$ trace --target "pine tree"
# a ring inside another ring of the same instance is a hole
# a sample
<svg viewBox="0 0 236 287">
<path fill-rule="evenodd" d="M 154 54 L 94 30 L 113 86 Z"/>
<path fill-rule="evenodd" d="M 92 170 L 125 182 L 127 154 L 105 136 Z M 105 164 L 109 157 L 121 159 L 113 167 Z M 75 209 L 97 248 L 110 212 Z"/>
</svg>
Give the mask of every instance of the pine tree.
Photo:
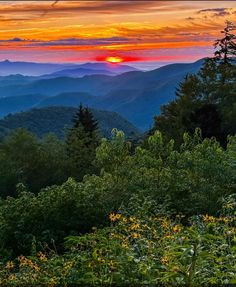
<svg viewBox="0 0 236 287">
<path fill-rule="evenodd" d="M 217 39 L 214 46 L 219 49 L 215 52 L 215 57 L 218 59 L 223 59 L 224 64 L 225 63 L 229 63 L 232 59 L 231 58 L 236 56 L 236 36 L 233 32 L 235 29 L 236 31 L 236 25 L 229 21 L 226 21 L 226 26 L 223 31 L 220 32 L 224 34 L 224 37 L 221 39 Z"/>
<path fill-rule="evenodd" d="M 67 152 L 69 159 L 71 163 L 71 175 L 77 179 L 82 179 L 85 174 L 90 174 L 96 171 L 94 164 L 96 153 L 96 149 L 99 143 L 98 126 L 97 122 L 94 118 L 92 112 L 88 108 L 84 108 L 81 104 L 79 109 L 74 118 L 73 119 L 73 126 L 68 132 L 66 139 Z"/>
</svg>

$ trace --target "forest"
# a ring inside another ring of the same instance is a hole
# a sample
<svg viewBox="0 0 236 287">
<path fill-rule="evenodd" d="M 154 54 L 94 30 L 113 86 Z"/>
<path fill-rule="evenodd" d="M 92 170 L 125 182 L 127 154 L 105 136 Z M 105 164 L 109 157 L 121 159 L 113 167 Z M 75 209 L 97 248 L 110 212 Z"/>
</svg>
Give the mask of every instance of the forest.
<svg viewBox="0 0 236 287">
<path fill-rule="evenodd" d="M 177 90 L 175 99 L 161 108 L 161 113 L 155 117 L 154 126 L 141 137 L 126 137 L 123 131 L 113 129 L 110 137 L 102 138 L 99 130 L 98 123 L 90 109 L 80 105 L 72 121 L 72 126 L 67 130 L 64 140 L 51 133 L 40 138 L 25 129 L 15 129 L 0 140 L 0 286 L 68 286 L 72 285 L 91 286 L 117 285 L 138 286 L 200 286 L 236 284 L 236 98 L 236 71 L 235 58 L 236 54 L 235 31 L 236 27 L 231 22 L 227 22 L 220 39 L 215 42 L 216 51 L 213 57 L 206 59 L 199 73 L 187 75 Z"/>
</svg>

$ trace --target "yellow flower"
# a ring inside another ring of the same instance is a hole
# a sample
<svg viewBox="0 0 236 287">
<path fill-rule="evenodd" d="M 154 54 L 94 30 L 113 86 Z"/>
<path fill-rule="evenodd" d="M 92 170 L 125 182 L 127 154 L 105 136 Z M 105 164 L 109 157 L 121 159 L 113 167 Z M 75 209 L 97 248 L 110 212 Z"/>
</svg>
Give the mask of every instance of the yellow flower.
<svg viewBox="0 0 236 287">
<path fill-rule="evenodd" d="M 136 220 L 136 218 L 135 217 L 131 217 L 129 218 L 130 222 L 135 222 Z"/>
<path fill-rule="evenodd" d="M 173 228 L 173 232 L 180 232 L 182 229 L 183 228 L 179 225 L 175 225 Z"/>
<path fill-rule="evenodd" d="M 206 222 L 215 222 L 216 220 L 216 218 L 212 216 L 206 215 L 203 216 L 203 221 Z"/>
<path fill-rule="evenodd" d="M 120 245 L 124 248 L 128 248 L 128 244 L 129 243 L 125 242 Z"/>
<path fill-rule="evenodd" d="M 50 283 L 48 285 L 49 287 L 54 286 L 57 284 L 57 278 L 56 277 L 52 277 L 52 279 L 51 277 L 48 283 Z"/>
<path fill-rule="evenodd" d="M 162 257 L 160 261 L 161 261 L 161 263 L 165 265 L 166 264 L 169 262 L 169 257 L 167 256 L 163 256 L 165 257 Z"/>
<path fill-rule="evenodd" d="M 140 225 L 137 223 L 135 223 L 131 225 L 130 230 L 136 230 L 140 228 Z"/>
<path fill-rule="evenodd" d="M 10 269 L 9 270 L 14 268 L 14 263 L 12 261 L 8 261 L 6 264 L 6 269 Z"/>
<path fill-rule="evenodd" d="M 69 262 L 65 262 L 63 268 L 64 269 L 66 273 L 73 267 L 73 261 L 67 261 Z"/>
<path fill-rule="evenodd" d="M 46 262 L 47 261 L 47 257 L 44 255 L 46 254 L 44 254 L 40 251 L 38 254 L 38 256 L 40 260 L 41 261 Z"/>
<path fill-rule="evenodd" d="M 175 237 L 173 235 L 167 234 L 165 237 L 169 239 L 173 239 Z"/>
<path fill-rule="evenodd" d="M 126 223 L 127 222 L 127 218 L 123 217 L 122 218 L 122 222 Z"/>
<path fill-rule="evenodd" d="M 38 265 L 37 264 L 33 264 L 32 266 L 35 271 L 38 272 L 40 271 L 40 269 Z"/>
<path fill-rule="evenodd" d="M 119 214 L 111 213 L 109 216 L 110 221 L 114 222 L 120 219 L 121 218 L 121 214 Z"/>
<path fill-rule="evenodd" d="M 132 235 L 131 235 L 134 239 L 139 238 L 141 237 L 139 233 L 132 233 Z"/>
</svg>

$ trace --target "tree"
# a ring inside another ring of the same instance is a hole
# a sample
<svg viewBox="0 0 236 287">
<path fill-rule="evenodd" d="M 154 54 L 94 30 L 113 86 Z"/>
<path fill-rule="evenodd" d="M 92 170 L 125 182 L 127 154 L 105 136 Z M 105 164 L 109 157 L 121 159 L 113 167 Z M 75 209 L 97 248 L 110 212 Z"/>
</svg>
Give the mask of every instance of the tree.
<svg viewBox="0 0 236 287">
<path fill-rule="evenodd" d="M 226 21 L 226 26 L 223 31 L 220 32 L 224 34 L 224 37 L 221 39 L 217 39 L 214 46 L 219 49 L 215 52 L 215 57 L 218 59 L 223 59 L 223 62 L 226 63 L 230 62 L 230 57 L 234 57 L 236 54 L 236 36 L 233 32 L 235 29 L 236 31 L 236 26 L 231 22 L 230 21 Z"/>
<path fill-rule="evenodd" d="M 20 129 L 15 131 L 4 139 L 0 146 L 0 181 L 1 185 L 0 190 L 1 196 L 15 195 L 15 187 L 17 183 L 22 182 L 28 185 L 31 189 L 35 191 L 35 180 L 41 180 L 38 178 L 39 158 L 39 145 L 37 141 L 37 138 L 26 130 Z"/>
<path fill-rule="evenodd" d="M 66 138 L 66 144 L 67 152 L 69 159 L 71 163 L 71 175 L 77 179 L 81 180 L 85 174 L 90 174 L 95 172 L 94 160 L 95 160 L 96 149 L 99 143 L 98 129 L 98 125 L 97 121 L 93 117 L 92 112 L 88 108 L 84 108 L 81 104 L 79 109 L 75 116 L 73 119 L 74 126 L 68 131 Z"/>
<path fill-rule="evenodd" d="M 69 163 L 66 152 L 65 144 L 52 134 L 45 136 L 42 140 L 37 139 L 33 134 L 23 129 L 19 129 L 14 131 L 4 138 L 4 139 L 0 144 L 0 197 L 13 196 L 17 196 L 16 186 L 19 182 L 25 184 L 32 192 L 37 193 L 44 187 L 55 184 L 61 184 L 68 179 L 70 175 L 69 170 Z"/>
</svg>

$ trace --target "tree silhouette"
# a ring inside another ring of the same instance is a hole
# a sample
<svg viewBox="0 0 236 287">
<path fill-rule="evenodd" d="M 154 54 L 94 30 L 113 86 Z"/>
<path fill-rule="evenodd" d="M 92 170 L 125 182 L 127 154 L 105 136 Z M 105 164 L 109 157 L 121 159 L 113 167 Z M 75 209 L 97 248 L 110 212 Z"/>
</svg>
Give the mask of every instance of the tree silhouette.
<svg viewBox="0 0 236 287">
<path fill-rule="evenodd" d="M 228 63 L 230 60 L 230 58 L 235 56 L 236 54 L 236 36 L 233 32 L 235 29 L 236 31 L 236 25 L 229 21 L 226 21 L 226 26 L 223 31 L 220 32 L 224 34 L 224 37 L 221 39 L 217 39 L 215 42 L 214 47 L 219 49 L 215 52 L 215 55 L 216 59 L 223 59 L 224 64 L 225 63 Z"/>
</svg>

